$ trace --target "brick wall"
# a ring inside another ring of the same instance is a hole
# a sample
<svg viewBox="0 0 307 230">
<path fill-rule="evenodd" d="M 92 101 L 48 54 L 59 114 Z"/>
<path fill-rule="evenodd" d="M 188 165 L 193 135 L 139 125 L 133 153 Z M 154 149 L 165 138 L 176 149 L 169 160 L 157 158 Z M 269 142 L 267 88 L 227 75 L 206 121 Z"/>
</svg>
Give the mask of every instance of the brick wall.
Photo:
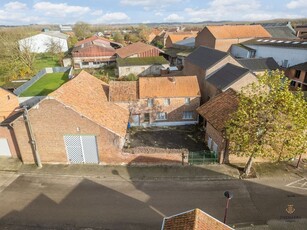
<svg viewBox="0 0 307 230">
<path fill-rule="evenodd" d="M 5 90 L 0 88 L 0 122 L 1 122 L 14 113 L 14 111 L 19 105 L 18 98 L 13 94 L 8 91 Z"/>
<path fill-rule="evenodd" d="M 215 45 L 215 49 L 227 52 L 229 51 L 232 44 L 236 44 L 244 42 L 253 38 L 233 38 L 231 39 L 217 39 Z"/>
<path fill-rule="evenodd" d="M 207 28 L 206 27 L 200 32 L 199 32 L 195 39 L 195 47 L 201 46 L 206 46 L 211 48 L 215 48 L 215 44 L 216 40 L 215 38 Z"/>
<path fill-rule="evenodd" d="M 52 99 L 46 99 L 30 110 L 29 115 L 37 145 L 37 149 L 40 155 L 42 162 L 55 163 L 67 163 L 67 158 L 63 135 L 80 135 L 84 134 L 91 135 L 95 135 L 97 139 L 99 158 L 100 162 L 105 162 L 120 155 L 121 147 L 123 140 L 115 134 L 99 126 L 95 123 L 73 111 L 73 110 Z M 34 161 L 33 152 L 29 140 L 29 134 L 22 117 L 14 122 L 14 130 L 23 160 L 26 163 L 33 163 Z"/>
<path fill-rule="evenodd" d="M 241 87 L 247 86 L 247 85 L 257 81 L 258 80 L 256 76 L 255 76 L 251 73 L 247 73 L 247 74 L 236 82 L 232 84 L 229 88 L 231 88 L 238 92 L 243 88 Z"/>
<path fill-rule="evenodd" d="M 200 105 L 200 97 L 191 97 L 189 106 L 185 104 L 185 97 L 182 98 L 170 98 L 170 105 L 165 105 L 163 101 L 167 98 L 154 98 L 154 103 L 153 107 L 147 107 L 147 99 L 140 99 L 139 101 L 130 103 L 116 103 L 120 106 L 129 110 L 133 116 L 135 114 L 140 114 L 140 123 L 144 123 L 144 113 L 150 113 L 150 123 L 159 122 L 179 122 L 194 121 L 198 121 L 198 114 L 196 110 Z M 157 112 L 167 112 L 167 120 L 161 120 L 157 121 L 156 116 Z M 183 111 L 192 111 L 193 115 L 192 119 L 183 119 Z"/>
</svg>

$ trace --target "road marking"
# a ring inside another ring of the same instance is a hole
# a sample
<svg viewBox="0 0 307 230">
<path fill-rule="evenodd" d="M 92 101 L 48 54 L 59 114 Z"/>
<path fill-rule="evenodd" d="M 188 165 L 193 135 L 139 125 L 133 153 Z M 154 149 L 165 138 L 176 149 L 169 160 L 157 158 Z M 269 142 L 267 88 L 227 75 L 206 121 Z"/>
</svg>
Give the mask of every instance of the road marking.
<svg viewBox="0 0 307 230">
<path fill-rule="evenodd" d="M 288 187 L 296 188 L 301 189 L 307 190 L 307 178 L 304 178 L 297 180 L 286 185 Z"/>
<path fill-rule="evenodd" d="M 165 217 L 167 216 L 155 208 L 153 206 L 149 205 L 150 208 L 163 217 Z"/>
</svg>

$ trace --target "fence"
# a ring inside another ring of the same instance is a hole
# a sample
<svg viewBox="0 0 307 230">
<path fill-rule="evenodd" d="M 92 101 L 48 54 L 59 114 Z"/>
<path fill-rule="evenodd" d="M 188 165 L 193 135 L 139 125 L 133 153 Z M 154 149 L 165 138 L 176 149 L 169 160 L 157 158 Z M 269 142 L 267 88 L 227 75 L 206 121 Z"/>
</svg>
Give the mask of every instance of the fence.
<svg viewBox="0 0 307 230">
<path fill-rule="evenodd" d="M 217 163 L 218 161 L 218 159 L 216 153 L 212 151 L 202 150 L 204 151 L 189 152 L 188 158 L 188 162 L 191 164 L 202 164 Z"/>
<path fill-rule="evenodd" d="M 32 85 L 46 74 L 49 73 L 54 73 L 65 72 L 69 70 L 70 70 L 69 75 L 73 74 L 72 73 L 72 68 L 68 67 L 54 67 L 52 68 L 47 68 L 43 69 L 37 74 L 24 84 L 19 87 L 18 88 L 14 90 L 14 94 L 19 95 L 26 90 Z M 68 77 L 71 78 L 71 76 Z"/>
</svg>

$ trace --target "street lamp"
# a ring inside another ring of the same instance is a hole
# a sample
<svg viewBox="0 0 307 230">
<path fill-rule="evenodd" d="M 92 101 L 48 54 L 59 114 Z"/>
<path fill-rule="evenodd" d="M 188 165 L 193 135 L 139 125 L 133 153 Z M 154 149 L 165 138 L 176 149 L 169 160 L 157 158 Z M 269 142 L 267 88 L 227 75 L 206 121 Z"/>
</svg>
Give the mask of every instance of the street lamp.
<svg viewBox="0 0 307 230">
<path fill-rule="evenodd" d="M 224 219 L 224 223 L 226 223 L 227 213 L 229 205 L 229 203 L 230 199 L 234 198 L 233 197 L 233 194 L 231 192 L 227 191 L 226 192 L 225 190 L 224 195 L 227 199 L 225 210 Z"/>
</svg>

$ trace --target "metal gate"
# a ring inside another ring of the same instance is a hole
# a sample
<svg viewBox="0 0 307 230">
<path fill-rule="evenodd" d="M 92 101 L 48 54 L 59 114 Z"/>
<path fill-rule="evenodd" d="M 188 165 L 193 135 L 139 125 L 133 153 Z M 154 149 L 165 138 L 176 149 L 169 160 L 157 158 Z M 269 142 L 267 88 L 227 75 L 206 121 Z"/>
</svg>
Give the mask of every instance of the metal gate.
<svg viewBox="0 0 307 230">
<path fill-rule="evenodd" d="M 188 161 L 191 164 L 200 164 L 217 163 L 218 161 L 218 159 L 216 153 L 214 151 L 204 150 L 203 151 L 191 152 L 189 152 Z"/>
<path fill-rule="evenodd" d="M 98 164 L 99 162 L 97 149 L 96 138 L 95 136 L 83 135 L 84 136 L 70 135 L 65 135 L 64 138 L 67 156 L 70 163 L 75 164 L 89 163 L 94 164 Z"/>
<path fill-rule="evenodd" d="M 8 144 L 7 139 L 3 138 L 0 138 L 0 156 L 11 157 L 11 154 L 10 149 Z"/>
</svg>

